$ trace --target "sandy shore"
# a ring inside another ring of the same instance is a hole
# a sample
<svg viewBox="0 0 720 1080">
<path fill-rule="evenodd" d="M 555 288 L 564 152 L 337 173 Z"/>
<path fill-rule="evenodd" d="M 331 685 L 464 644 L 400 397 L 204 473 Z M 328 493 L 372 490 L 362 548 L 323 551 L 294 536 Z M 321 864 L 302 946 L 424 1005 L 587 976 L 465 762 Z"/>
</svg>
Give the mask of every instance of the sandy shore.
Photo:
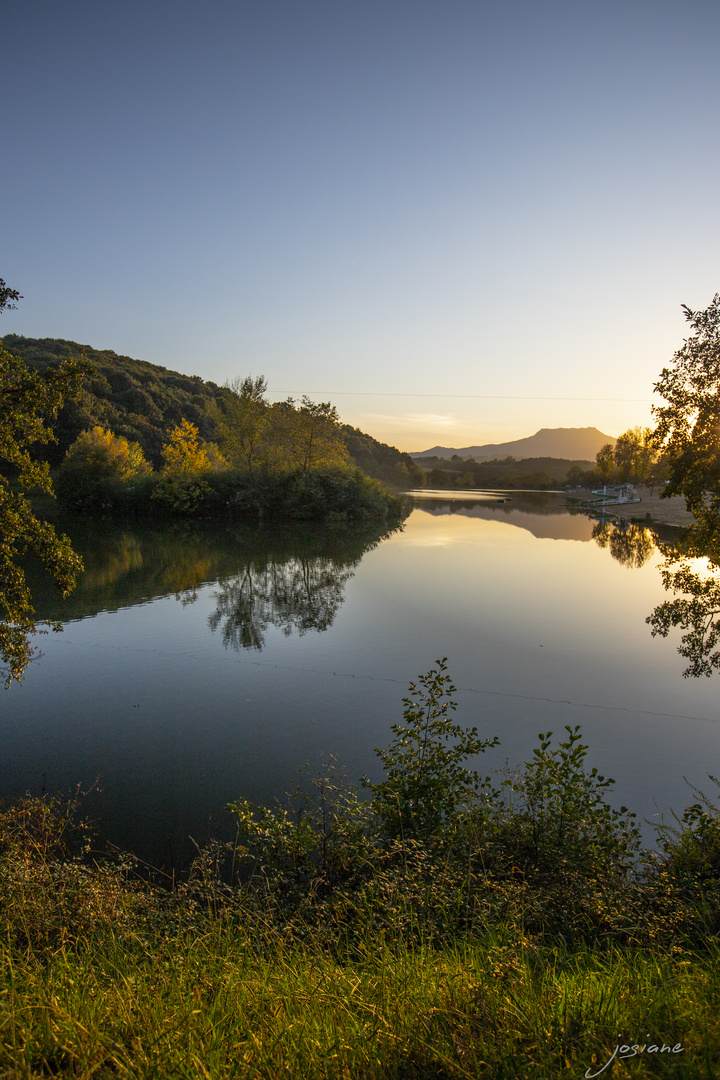
<svg viewBox="0 0 720 1080">
<path fill-rule="evenodd" d="M 641 499 L 640 503 L 628 504 L 608 507 L 608 511 L 628 518 L 634 521 L 643 522 L 647 520 L 660 524 L 685 527 L 692 525 L 695 519 L 691 513 L 686 510 L 684 497 L 680 496 L 675 496 L 668 498 L 660 498 L 657 487 L 651 495 L 650 489 L 639 487 L 637 492 Z M 571 499 L 593 498 L 592 493 L 579 490 L 572 492 Z"/>
</svg>

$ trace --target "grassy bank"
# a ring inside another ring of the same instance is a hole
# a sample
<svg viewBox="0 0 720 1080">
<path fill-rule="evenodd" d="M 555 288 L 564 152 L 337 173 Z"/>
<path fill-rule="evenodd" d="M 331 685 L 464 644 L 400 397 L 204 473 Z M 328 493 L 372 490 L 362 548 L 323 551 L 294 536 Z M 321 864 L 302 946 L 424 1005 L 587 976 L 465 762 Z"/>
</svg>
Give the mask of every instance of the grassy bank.
<svg viewBox="0 0 720 1080">
<path fill-rule="evenodd" d="M 6 1077 L 225 1077 L 374 1078 L 580 1077 L 600 1070 L 620 1042 L 647 1048 L 623 1063 L 617 1060 L 603 1075 L 711 1078 L 718 1076 L 720 981 L 716 954 L 697 957 L 629 949 L 549 948 L 500 931 L 437 948 L 373 939 L 346 953 L 273 932 L 242 910 L 193 919 L 181 908 L 137 929 L 108 926 L 39 954 L 33 949 L 2 945 L 3 992 L 0 1007 L 0 1064 Z M 683 1048 L 675 1053 L 661 1050 L 662 1045 Z"/>
<path fill-rule="evenodd" d="M 442 661 L 412 686 L 388 747 L 378 752 L 386 777 L 380 784 L 364 782 L 365 798 L 331 767 L 283 806 L 267 809 L 239 800 L 232 805 L 238 828 L 235 841 L 203 848 L 185 878 L 162 884 L 140 872 L 131 855 L 110 861 L 94 854 L 89 832 L 78 818 L 81 800 L 28 799 L 0 811 L 0 1077 L 201 1077 L 396 1078 L 438 1080 L 446 1078 L 671 1077 L 709 1080 L 720 1075 L 720 813 L 701 793 L 672 828 L 658 834 L 658 851 L 642 851 L 632 812 L 607 801 L 612 782 L 589 768 L 577 728 L 556 743 L 546 732 L 527 763 L 484 777 L 470 766 L 495 743 L 453 721 L 453 688 Z"/>
</svg>

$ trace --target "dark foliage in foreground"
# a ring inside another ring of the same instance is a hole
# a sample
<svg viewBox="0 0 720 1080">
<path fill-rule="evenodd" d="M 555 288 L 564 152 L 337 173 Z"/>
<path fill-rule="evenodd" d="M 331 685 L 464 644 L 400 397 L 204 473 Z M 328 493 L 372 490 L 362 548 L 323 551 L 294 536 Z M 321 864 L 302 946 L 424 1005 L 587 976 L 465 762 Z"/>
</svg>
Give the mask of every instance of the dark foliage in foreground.
<svg viewBox="0 0 720 1080">
<path fill-rule="evenodd" d="M 283 923 L 292 918 L 353 937 L 366 933 L 368 924 L 410 940 L 449 940 L 507 925 L 549 941 L 647 945 L 657 941 L 703 947 L 720 936 L 720 904 L 716 897 L 720 871 L 720 811 L 703 797 L 687 811 L 676 829 L 662 828 L 659 853 L 642 852 L 635 815 L 624 806 L 615 810 L 607 800 L 614 781 L 586 766 L 587 750 L 576 727 L 555 745 L 550 732 L 542 734 L 530 760 L 518 767 L 483 776 L 467 763 L 496 744 L 451 719 L 453 688 L 443 661 L 421 678 L 405 700 L 404 723 L 393 726 L 394 740 L 379 753 L 387 776 L 380 784 L 363 783 L 372 796 L 365 800 L 333 770 L 313 780 L 310 794 L 298 791 L 285 808 L 256 808 L 241 799 L 230 808 L 237 815 L 250 892 Z"/>
</svg>

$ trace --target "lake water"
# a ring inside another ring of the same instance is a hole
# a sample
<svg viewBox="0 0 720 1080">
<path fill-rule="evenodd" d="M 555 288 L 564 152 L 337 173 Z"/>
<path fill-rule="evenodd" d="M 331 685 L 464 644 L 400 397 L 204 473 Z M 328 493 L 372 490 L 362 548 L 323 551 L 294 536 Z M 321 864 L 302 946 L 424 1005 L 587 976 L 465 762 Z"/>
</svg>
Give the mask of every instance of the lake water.
<svg viewBox="0 0 720 1080">
<path fill-rule="evenodd" d="M 363 530 L 172 529 L 63 526 L 86 561 L 86 574 L 67 603 L 34 583 L 38 616 L 64 619 L 65 632 L 38 638 L 44 656 L 30 666 L 25 681 L 0 696 L 0 796 L 71 790 L 101 780 L 94 804 L 100 836 L 157 864 L 182 864 L 190 856 L 190 835 L 201 842 L 223 820 L 222 807 L 238 796 L 268 803 L 290 788 L 305 761 L 316 770 L 333 754 L 351 776 L 381 777 L 373 748 L 387 744 L 410 680 L 445 655 L 457 690 L 458 718 L 502 742 L 481 760 L 487 769 L 528 759 L 541 731 L 563 732 L 564 725 L 581 724 L 591 763 L 617 780 L 614 798 L 649 818 L 695 801 L 683 778 L 710 789 L 706 773 L 717 773 L 720 732 L 717 683 L 685 680 L 676 640 L 653 639 L 644 619 L 664 597 L 652 544 L 641 529 L 631 539 L 608 526 L 599 546 L 589 517 L 568 514 L 556 497 L 514 495 L 511 502 L 419 500 L 402 528 L 383 538 Z"/>
</svg>

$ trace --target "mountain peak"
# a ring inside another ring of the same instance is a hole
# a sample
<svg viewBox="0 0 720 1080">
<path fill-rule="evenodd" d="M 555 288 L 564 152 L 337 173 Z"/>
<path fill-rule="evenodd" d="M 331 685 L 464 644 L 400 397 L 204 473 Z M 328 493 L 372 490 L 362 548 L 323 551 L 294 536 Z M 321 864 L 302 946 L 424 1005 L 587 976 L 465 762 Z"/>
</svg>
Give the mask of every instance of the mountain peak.
<svg viewBox="0 0 720 1080">
<path fill-rule="evenodd" d="M 533 435 L 525 438 L 497 444 L 488 444 L 455 448 L 437 446 L 424 451 L 411 453 L 410 457 L 428 457 L 451 458 L 455 453 L 462 457 L 491 458 L 510 456 L 523 458 L 534 457 L 553 457 L 574 460 L 582 460 L 593 461 L 600 448 L 608 443 L 615 444 L 616 438 L 605 434 L 595 427 L 583 427 L 581 428 L 541 428 Z"/>
</svg>

